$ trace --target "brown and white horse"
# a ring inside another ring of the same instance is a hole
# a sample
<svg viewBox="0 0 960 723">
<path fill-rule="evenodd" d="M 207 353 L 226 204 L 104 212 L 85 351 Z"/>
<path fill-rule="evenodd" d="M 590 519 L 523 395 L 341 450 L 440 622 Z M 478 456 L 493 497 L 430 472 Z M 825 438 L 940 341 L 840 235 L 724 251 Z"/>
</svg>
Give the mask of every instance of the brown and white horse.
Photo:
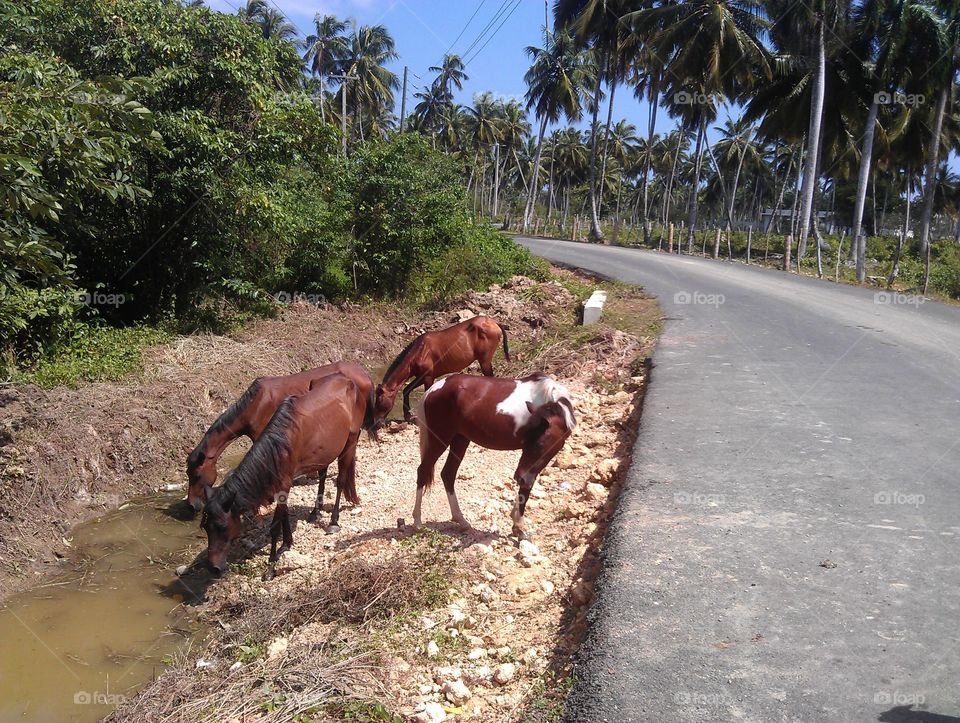
<svg viewBox="0 0 960 723">
<path fill-rule="evenodd" d="M 536 477 L 561 449 L 576 425 L 572 401 L 566 388 L 549 375 L 536 373 L 520 379 L 497 378 L 468 375 L 453 375 L 437 381 L 426 392 L 419 408 L 418 419 L 420 434 L 421 461 L 417 475 L 417 493 L 413 515 L 415 528 L 420 528 L 423 491 L 433 482 L 435 463 L 448 447 L 449 453 L 441 472 L 453 520 L 463 528 L 470 528 L 459 507 L 455 491 L 456 474 L 471 441 L 487 448 L 501 450 L 521 449 L 522 453 L 514 477 L 519 486 L 517 500 L 512 513 L 513 533 L 522 537 L 524 533 L 522 522 L 525 506 Z"/>
<path fill-rule="evenodd" d="M 328 533 L 337 531 L 341 493 L 353 504 L 359 504 L 355 479 L 356 444 L 367 412 L 367 404 L 360 401 L 356 385 L 350 378 L 337 374 L 317 381 L 306 394 L 287 398 L 281 402 L 268 424 L 243 460 L 228 474 L 223 484 L 213 490 L 205 506 L 201 525 L 208 535 L 207 566 L 216 574 L 223 573 L 230 544 L 239 536 L 242 529 L 241 515 L 273 502 L 277 504 L 270 529 L 271 535 L 270 566 L 263 579 L 272 577 L 273 565 L 281 554 L 292 546 L 293 540 L 286 499 L 295 478 L 320 470 L 338 459 L 337 495 Z M 277 551 L 277 542 L 282 532 L 283 546 Z"/>
<path fill-rule="evenodd" d="M 507 327 L 486 316 L 477 316 L 442 330 L 424 333 L 412 341 L 396 358 L 385 373 L 382 383 L 377 386 L 374 419 L 376 426 L 381 426 L 393 407 L 398 392 L 403 386 L 403 412 L 405 420 L 410 421 L 410 394 L 418 385 L 428 389 L 439 377 L 464 370 L 474 361 L 478 361 L 482 372 L 486 376 L 493 376 L 492 359 L 502 339 L 505 359 L 510 360 L 507 336 Z"/>
<path fill-rule="evenodd" d="M 355 363 L 341 361 L 287 376 L 261 377 L 255 380 L 241 397 L 217 418 L 187 459 L 187 473 L 189 481 L 188 501 L 194 510 L 199 510 L 217 478 L 217 462 L 227 446 L 240 436 L 247 436 L 255 443 L 283 400 L 290 396 L 305 394 L 317 382 L 333 374 L 345 376 L 355 382 L 357 395 L 367 403 L 363 428 L 375 438 L 373 423 L 373 383 L 367 371 Z M 319 484 L 317 506 L 311 516 L 311 521 L 318 516 L 322 502 L 326 468 L 318 470 Z"/>
</svg>

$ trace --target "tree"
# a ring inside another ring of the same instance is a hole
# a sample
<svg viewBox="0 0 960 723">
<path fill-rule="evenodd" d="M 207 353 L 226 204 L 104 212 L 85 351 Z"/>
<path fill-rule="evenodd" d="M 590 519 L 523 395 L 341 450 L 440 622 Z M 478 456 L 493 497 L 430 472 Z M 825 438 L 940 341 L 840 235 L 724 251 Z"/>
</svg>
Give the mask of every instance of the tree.
<svg viewBox="0 0 960 723">
<path fill-rule="evenodd" d="M 325 94 L 325 77 L 339 72 L 347 51 L 347 40 L 343 35 L 348 24 L 331 15 L 321 15 L 319 13 L 314 16 L 315 33 L 308 36 L 304 43 L 304 61 L 310 73 L 319 78 L 321 115 L 325 118 L 324 104 Z"/>
<path fill-rule="evenodd" d="M 343 74 L 353 79 L 341 82 L 339 94 L 346 93 L 348 111 L 352 111 L 355 121 L 356 133 L 363 137 L 363 116 L 380 117 L 385 109 L 393 108 L 395 91 L 401 87 L 396 75 L 385 66 L 398 57 L 393 38 L 383 25 L 356 27 L 348 43 L 341 66 Z"/>
<path fill-rule="evenodd" d="M 544 134 L 548 123 L 557 121 L 563 114 L 569 121 L 578 121 L 582 115 L 583 98 L 589 83 L 595 82 L 596 70 L 584 54 L 578 51 L 570 34 L 563 30 L 547 34 L 546 47 L 527 46 L 526 53 L 533 61 L 524 78 L 528 88 L 526 95 L 528 110 L 533 110 L 540 123 L 532 173 L 529 184 L 523 223 L 524 232 L 528 231 L 532 218 L 539 186 L 540 165 Z"/>
</svg>

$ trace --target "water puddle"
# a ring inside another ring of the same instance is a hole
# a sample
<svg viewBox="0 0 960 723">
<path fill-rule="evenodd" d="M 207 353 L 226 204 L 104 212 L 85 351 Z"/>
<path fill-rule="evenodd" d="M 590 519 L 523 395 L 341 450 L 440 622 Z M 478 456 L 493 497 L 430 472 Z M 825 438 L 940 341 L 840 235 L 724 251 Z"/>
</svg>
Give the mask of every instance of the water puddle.
<svg viewBox="0 0 960 723">
<path fill-rule="evenodd" d="M 204 580 L 176 580 L 174 567 L 192 559 L 206 544 L 197 520 L 186 521 L 170 514 L 184 493 L 135 499 L 95 520 L 77 526 L 73 532 L 69 571 L 52 581 L 7 599 L 0 609 L 0 721 L 96 721 L 108 714 L 117 704 L 164 670 L 164 660 L 201 633 L 188 604 L 204 594 Z"/>
</svg>

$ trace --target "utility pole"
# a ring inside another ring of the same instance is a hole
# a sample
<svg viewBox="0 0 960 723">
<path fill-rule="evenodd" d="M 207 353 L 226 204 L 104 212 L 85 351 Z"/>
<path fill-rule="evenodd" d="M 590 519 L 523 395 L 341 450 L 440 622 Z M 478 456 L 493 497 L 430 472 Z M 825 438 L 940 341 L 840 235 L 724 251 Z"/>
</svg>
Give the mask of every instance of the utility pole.
<svg viewBox="0 0 960 723">
<path fill-rule="evenodd" d="M 401 133 L 404 131 L 404 124 L 406 112 L 407 89 L 408 85 L 408 66 L 404 65 L 403 79 L 402 94 L 401 109 L 399 129 Z"/>
<path fill-rule="evenodd" d="M 341 81 L 341 87 L 342 111 L 341 120 L 342 142 L 342 149 L 344 158 L 346 159 L 347 151 L 346 116 L 347 118 L 346 105 L 346 99 L 347 81 L 353 80 L 357 80 L 358 76 L 338 75 L 331 75 L 330 78 Z"/>
<path fill-rule="evenodd" d="M 495 141 L 494 145 L 495 157 L 494 180 L 492 217 L 495 222 L 498 212 L 499 190 L 500 181 L 499 179 L 500 161 L 500 152 L 499 143 Z"/>
</svg>

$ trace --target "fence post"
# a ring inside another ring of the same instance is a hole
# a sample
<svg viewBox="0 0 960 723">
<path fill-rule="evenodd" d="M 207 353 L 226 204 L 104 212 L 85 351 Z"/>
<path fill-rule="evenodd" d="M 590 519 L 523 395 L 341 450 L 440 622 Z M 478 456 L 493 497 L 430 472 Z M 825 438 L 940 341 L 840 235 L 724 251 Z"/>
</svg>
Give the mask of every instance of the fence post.
<svg viewBox="0 0 960 723">
<path fill-rule="evenodd" d="M 785 236 L 784 249 L 783 270 L 789 272 L 791 264 L 792 239 L 792 235 L 788 234 Z"/>
<path fill-rule="evenodd" d="M 673 222 L 670 222 L 668 228 L 668 253 L 673 253 L 674 235 L 674 226 Z"/>
<path fill-rule="evenodd" d="M 711 258 L 716 259 L 719 257 L 719 253 L 722 233 L 720 228 L 717 228 L 715 235 L 713 253 Z"/>
</svg>

